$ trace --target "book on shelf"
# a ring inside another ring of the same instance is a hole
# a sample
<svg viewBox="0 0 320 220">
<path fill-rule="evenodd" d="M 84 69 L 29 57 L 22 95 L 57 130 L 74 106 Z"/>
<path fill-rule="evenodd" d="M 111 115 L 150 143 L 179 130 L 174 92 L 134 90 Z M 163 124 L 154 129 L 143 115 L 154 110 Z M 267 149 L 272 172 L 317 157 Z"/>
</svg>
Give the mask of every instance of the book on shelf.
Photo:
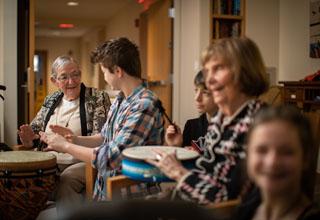
<svg viewBox="0 0 320 220">
<path fill-rule="evenodd" d="M 239 21 L 221 20 L 219 22 L 219 38 L 234 37 L 239 37 L 241 34 L 241 26 Z M 214 34 L 213 36 L 215 36 Z M 215 35 L 215 32 L 214 33 Z"/>
<path fill-rule="evenodd" d="M 220 15 L 240 15 L 240 12 L 241 0 L 213 0 L 213 14 Z"/>
</svg>

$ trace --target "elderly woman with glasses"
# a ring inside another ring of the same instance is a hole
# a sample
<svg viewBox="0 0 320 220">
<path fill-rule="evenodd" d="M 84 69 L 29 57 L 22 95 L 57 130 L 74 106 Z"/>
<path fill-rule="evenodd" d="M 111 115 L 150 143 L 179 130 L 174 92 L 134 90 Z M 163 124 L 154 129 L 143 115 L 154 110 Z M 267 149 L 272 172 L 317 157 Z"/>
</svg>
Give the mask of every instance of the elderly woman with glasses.
<svg viewBox="0 0 320 220">
<path fill-rule="evenodd" d="M 89 136 L 99 133 L 106 120 L 107 115 L 110 105 L 110 100 L 106 91 L 99 91 L 96 89 L 86 87 L 81 81 L 81 72 L 78 64 L 71 56 L 58 56 L 52 65 L 51 81 L 59 90 L 51 94 L 46 97 L 42 106 L 36 116 L 29 125 L 25 124 L 20 126 L 18 133 L 23 146 L 30 149 L 34 147 L 41 148 L 39 132 L 44 131 L 49 134 L 52 133 L 50 126 L 57 125 L 66 127 L 76 135 Z M 62 172 L 58 189 L 57 200 L 66 200 L 66 202 L 72 202 L 81 200 L 79 193 L 84 189 L 85 183 L 85 165 L 81 162 L 70 166 Z"/>
</svg>

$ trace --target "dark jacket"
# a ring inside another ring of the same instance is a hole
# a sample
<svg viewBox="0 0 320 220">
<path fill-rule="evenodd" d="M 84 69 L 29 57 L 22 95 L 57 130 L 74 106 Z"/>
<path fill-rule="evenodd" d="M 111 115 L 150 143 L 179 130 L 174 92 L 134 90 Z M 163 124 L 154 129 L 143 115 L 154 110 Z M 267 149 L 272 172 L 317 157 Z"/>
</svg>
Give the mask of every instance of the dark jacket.
<svg viewBox="0 0 320 220">
<path fill-rule="evenodd" d="M 207 132 L 208 124 L 206 113 L 203 113 L 200 117 L 193 119 L 188 120 L 185 125 L 183 132 L 183 142 L 182 146 L 191 146 L 191 141 L 193 140 L 197 141 L 199 137 L 204 137 Z"/>
</svg>

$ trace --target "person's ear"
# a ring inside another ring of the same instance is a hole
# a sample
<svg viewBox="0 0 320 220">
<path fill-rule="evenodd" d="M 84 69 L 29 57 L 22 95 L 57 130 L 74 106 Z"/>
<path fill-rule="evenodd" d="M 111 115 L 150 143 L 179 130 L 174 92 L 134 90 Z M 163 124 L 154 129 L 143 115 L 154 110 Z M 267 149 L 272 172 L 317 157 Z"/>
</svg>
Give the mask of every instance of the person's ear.
<svg viewBox="0 0 320 220">
<path fill-rule="evenodd" d="M 58 86 L 58 83 L 56 78 L 54 77 L 50 77 L 51 82 L 56 86 Z"/>
<path fill-rule="evenodd" d="M 124 74 L 124 73 L 123 69 L 118 66 L 115 66 L 114 71 L 114 72 L 118 78 L 122 78 Z"/>
</svg>

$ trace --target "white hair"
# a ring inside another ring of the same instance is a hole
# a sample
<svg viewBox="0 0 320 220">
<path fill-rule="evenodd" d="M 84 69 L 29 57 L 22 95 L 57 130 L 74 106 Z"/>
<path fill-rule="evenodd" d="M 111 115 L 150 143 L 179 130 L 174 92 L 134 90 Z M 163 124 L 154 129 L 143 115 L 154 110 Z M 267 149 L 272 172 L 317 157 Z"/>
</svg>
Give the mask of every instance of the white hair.
<svg viewBox="0 0 320 220">
<path fill-rule="evenodd" d="M 56 58 L 52 65 L 51 77 L 56 78 L 57 76 L 57 70 L 62 67 L 68 64 L 72 63 L 76 64 L 79 69 L 79 65 L 77 61 L 73 58 L 69 56 L 65 55 L 62 56 L 60 56 Z"/>
</svg>

